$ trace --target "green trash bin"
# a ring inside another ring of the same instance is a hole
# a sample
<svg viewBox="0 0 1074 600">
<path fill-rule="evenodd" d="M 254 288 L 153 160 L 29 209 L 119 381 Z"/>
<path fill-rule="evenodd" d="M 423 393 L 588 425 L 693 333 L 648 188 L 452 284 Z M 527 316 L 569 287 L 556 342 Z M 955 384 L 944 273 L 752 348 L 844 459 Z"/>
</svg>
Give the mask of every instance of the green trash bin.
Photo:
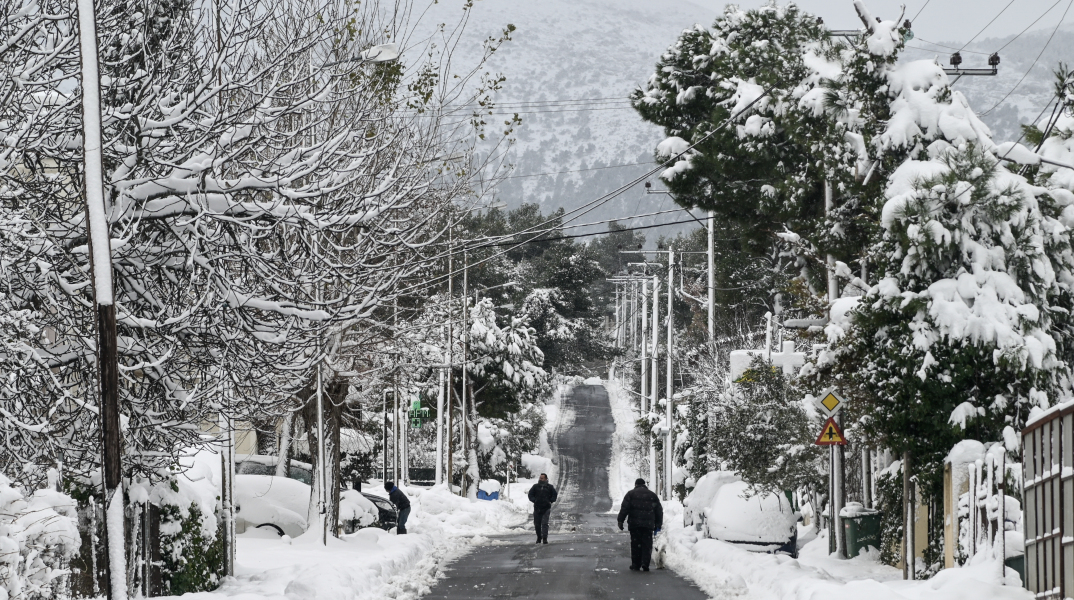
<svg viewBox="0 0 1074 600">
<path fill-rule="evenodd" d="M 867 547 L 880 548 L 881 538 L 881 530 L 882 512 L 866 509 L 859 509 L 856 514 L 844 516 L 842 520 L 846 536 L 847 552 L 848 559 L 856 556 Z"/>
</svg>

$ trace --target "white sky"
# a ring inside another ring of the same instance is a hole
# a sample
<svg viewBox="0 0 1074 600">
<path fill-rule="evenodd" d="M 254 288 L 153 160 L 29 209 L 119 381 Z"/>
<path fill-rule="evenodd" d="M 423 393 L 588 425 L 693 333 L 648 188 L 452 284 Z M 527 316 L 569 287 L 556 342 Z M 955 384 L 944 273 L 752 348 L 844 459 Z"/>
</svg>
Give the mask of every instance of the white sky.
<svg viewBox="0 0 1074 600">
<path fill-rule="evenodd" d="M 936 42 L 949 41 L 963 42 L 974 36 L 1007 5 L 1010 0 L 930 0 L 926 7 L 925 0 L 866 0 L 866 4 L 873 15 L 886 20 L 898 18 L 901 4 L 906 4 L 906 18 L 911 18 L 923 7 L 919 17 L 914 21 L 913 30 L 917 37 Z M 978 37 L 976 41 L 1017 34 L 1045 12 L 1057 0 L 1015 0 L 1005 12 Z M 811 13 L 822 17 L 830 29 L 855 29 L 861 26 L 854 10 L 852 0 L 797 0 L 798 6 Z M 1031 30 L 1045 27 L 1052 28 L 1068 6 L 1068 2 L 1060 1 L 1047 16 L 1035 24 Z M 728 0 L 687 0 L 695 4 L 721 13 Z M 744 8 L 762 7 L 767 0 L 739 0 L 735 2 Z M 1074 8 L 1066 16 L 1066 23 L 1074 22 Z M 786 0 L 778 0 L 782 5 Z"/>
</svg>

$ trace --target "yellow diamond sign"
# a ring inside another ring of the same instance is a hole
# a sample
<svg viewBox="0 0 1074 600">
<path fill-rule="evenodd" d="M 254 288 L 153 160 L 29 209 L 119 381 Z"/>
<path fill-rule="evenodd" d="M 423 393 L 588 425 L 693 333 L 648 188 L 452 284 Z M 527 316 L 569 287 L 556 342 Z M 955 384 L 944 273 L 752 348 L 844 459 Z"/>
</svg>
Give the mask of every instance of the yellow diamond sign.
<svg viewBox="0 0 1074 600">
<path fill-rule="evenodd" d="M 817 406 L 828 416 L 832 416 L 838 412 L 846 402 L 835 390 L 829 390 L 822 394 L 816 402 Z"/>
</svg>

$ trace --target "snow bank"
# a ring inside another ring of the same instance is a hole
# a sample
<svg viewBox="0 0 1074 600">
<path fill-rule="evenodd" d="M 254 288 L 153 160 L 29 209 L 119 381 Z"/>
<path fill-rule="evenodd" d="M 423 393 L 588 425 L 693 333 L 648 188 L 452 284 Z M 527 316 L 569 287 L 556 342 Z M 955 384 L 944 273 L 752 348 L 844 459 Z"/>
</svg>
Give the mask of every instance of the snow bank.
<svg viewBox="0 0 1074 600">
<path fill-rule="evenodd" d="M 54 581 L 59 584 L 57 591 L 64 589 L 63 580 L 68 571 L 63 567 L 77 552 L 80 544 L 75 501 L 67 495 L 50 489 L 37 490 L 29 498 L 4 475 L 0 474 L 0 598 L 52 597 Z"/>
<path fill-rule="evenodd" d="M 527 515 L 507 502 L 474 502 L 452 494 L 442 485 L 430 489 L 400 487 L 411 498 L 412 511 L 408 526 L 409 535 L 400 536 L 374 528 L 366 528 L 321 545 L 315 534 L 294 538 L 268 538 L 255 532 L 239 535 L 236 574 L 215 591 L 183 595 L 184 600 L 212 600 L 228 597 L 264 600 L 318 600 L 411 599 L 427 593 L 441 573 L 442 565 L 473 547 L 475 538 L 480 544 L 488 541 L 487 535 L 504 532 L 522 523 Z"/>
<path fill-rule="evenodd" d="M 630 398 L 630 392 L 624 389 L 620 381 L 611 379 L 603 385 L 608 392 L 610 406 L 615 426 L 615 431 L 612 438 L 612 453 L 608 476 L 609 494 L 613 503 L 611 512 L 617 512 L 624 494 L 634 487 L 634 482 L 639 476 L 639 467 L 631 460 L 626 451 L 632 441 L 637 437 L 636 422 L 640 415 Z"/>
<path fill-rule="evenodd" d="M 786 555 L 753 553 L 717 540 L 702 538 L 698 532 L 675 526 L 668 531 L 667 563 L 670 568 L 693 581 L 711 597 L 741 596 L 762 600 L 772 599 L 884 600 L 1029 600 L 1033 596 L 1015 580 L 1001 586 L 994 565 L 972 565 L 965 568 L 944 570 L 932 579 L 920 581 L 902 581 L 900 570 L 879 563 L 877 551 L 871 550 L 851 560 L 836 560 L 827 554 L 828 541 L 824 532 L 801 548 L 799 560 Z"/>
</svg>

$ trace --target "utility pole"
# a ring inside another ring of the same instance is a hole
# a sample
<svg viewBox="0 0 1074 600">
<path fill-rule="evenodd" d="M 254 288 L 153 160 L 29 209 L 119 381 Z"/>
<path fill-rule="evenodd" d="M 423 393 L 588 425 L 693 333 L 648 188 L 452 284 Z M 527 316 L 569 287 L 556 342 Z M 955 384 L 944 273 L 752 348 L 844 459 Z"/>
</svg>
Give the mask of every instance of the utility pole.
<svg viewBox="0 0 1074 600">
<path fill-rule="evenodd" d="M 316 370 L 316 402 L 318 426 L 317 436 L 318 440 L 318 471 L 319 483 L 318 514 L 319 523 L 322 540 L 322 545 L 327 546 L 327 529 L 328 525 L 326 516 L 328 487 L 326 479 L 325 451 L 323 402 L 322 385 L 322 375 L 320 357 L 319 355 Z M 318 343 L 318 354 L 320 354 L 320 344 Z"/>
<path fill-rule="evenodd" d="M 647 312 L 648 310 L 647 281 L 643 279 L 640 285 L 641 291 L 641 301 L 642 307 L 641 311 L 640 345 L 640 412 L 642 415 L 646 414 L 647 387 L 647 362 L 648 356 L 646 339 L 648 324 Z"/>
<path fill-rule="evenodd" d="M 443 469 L 444 417 L 443 412 L 445 393 L 445 366 L 441 366 L 439 373 L 437 405 L 435 467 L 434 484 L 438 485 L 442 483 L 443 477 Z"/>
<path fill-rule="evenodd" d="M 469 337 L 468 298 L 468 259 L 467 250 L 464 246 L 464 262 L 463 277 L 462 332 L 463 337 L 462 352 L 462 373 L 461 377 L 462 389 L 461 396 L 460 447 L 465 453 L 468 448 L 468 422 L 466 413 L 468 376 L 467 369 Z M 467 496 L 467 486 L 466 475 L 464 472 L 461 478 L 460 495 Z M 470 457 L 466 452 L 466 459 L 468 464 Z"/>
<path fill-rule="evenodd" d="M 837 558 L 847 558 L 846 536 L 842 521 L 841 511 L 845 503 L 845 446 L 832 446 L 832 470 L 834 486 L 831 491 L 832 495 L 832 522 L 834 526 Z M 835 257 L 830 253 L 826 255 L 827 269 L 829 316 L 831 308 L 839 296 L 838 283 L 835 271 Z M 826 217 L 830 215 L 834 207 L 833 192 L 830 182 L 825 179 L 824 188 L 825 210 Z M 842 428 L 841 413 L 835 416 L 837 425 Z M 769 326 L 769 335 L 771 335 L 771 326 Z"/>
<path fill-rule="evenodd" d="M 714 255 L 714 222 L 715 216 L 713 211 L 709 211 L 708 230 L 708 246 L 707 250 L 708 266 L 708 304 L 707 309 L 709 342 L 714 352 L 715 336 L 715 315 L 714 302 L 715 298 Z"/>
<path fill-rule="evenodd" d="M 453 471 L 453 425 L 452 421 L 453 391 L 453 271 L 453 226 L 449 226 L 448 278 L 448 312 L 447 333 L 447 411 L 447 462 L 446 469 L 448 492 L 452 491 Z"/>
<path fill-rule="evenodd" d="M 382 438 L 383 442 L 382 447 L 382 478 L 386 481 L 388 477 L 388 446 L 389 442 L 388 427 L 388 410 L 387 395 L 391 390 L 385 388 L 382 392 Z"/>
<path fill-rule="evenodd" d="M 650 371 L 652 379 L 650 389 L 651 396 L 649 406 L 649 413 L 657 411 L 659 390 L 659 367 L 658 363 L 659 349 L 659 334 L 660 330 L 659 321 L 659 277 L 655 273 L 652 277 L 653 298 L 652 329 L 653 338 L 652 345 L 651 367 Z M 649 450 L 649 483 L 655 490 L 657 473 L 655 443 L 651 433 L 648 440 Z"/>
<path fill-rule="evenodd" d="M 668 260 L 668 327 L 667 331 L 666 414 L 668 431 L 665 446 L 665 500 L 670 501 L 673 494 L 673 480 L 674 442 L 673 378 L 674 317 L 673 309 L 674 289 L 674 248 L 669 245 Z"/>
<path fill-rule="evenodd" d="M 393 330 L 392 379 L 393 401 L 392 434 L 392 471 L 393 481 L 398 482 L 399 478 L 400 453 L 399 434 L 399 417 L 400 413 L 397 368 L 398 357 L 397 348 L 397 315 L 398 311 L 397 298 L 393 299 Z"/>
<path fill-rule="evenodd" d="M 105 510 L 106 594 L 110 600 L 125 600 L 128 596 L 123 532 L 125 528 L 124 497 L 122 486 L 122 436 L 120 424 L 118 350 L 116 315 L 113 293 L 112 266 L 104 189 L 100 80 L 94 0 L 77 0 L 81 64 L 84 170 L 84 181 L 89 249 L 97 322 L 97 355 L 100 396 L 99 412 L 101 420 L 103 501 Z M 121 532 L 118 537 L 107 532 Z"/>
</svg>

